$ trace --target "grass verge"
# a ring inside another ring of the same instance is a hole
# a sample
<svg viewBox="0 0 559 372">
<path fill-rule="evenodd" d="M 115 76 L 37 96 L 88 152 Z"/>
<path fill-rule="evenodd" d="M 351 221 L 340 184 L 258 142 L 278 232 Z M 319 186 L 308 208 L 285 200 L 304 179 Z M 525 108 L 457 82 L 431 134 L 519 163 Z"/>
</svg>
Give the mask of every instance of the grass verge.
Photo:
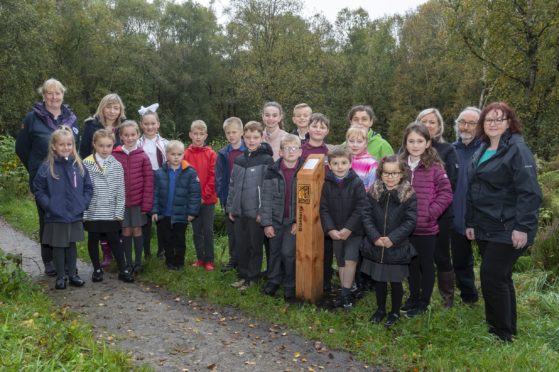
<svg viewBox="0 0 559 372">
<path fill-rule="evenodd" d="M 287 325 L 294 332 L 307 338 L 321 341 L 330 347 L 350 351 L 359 359 L 371 365 L 408 370 L 432 369 L 441 370 L 532 370 L 555 371 L 559 363 L 559 283 L 549 278 L 547 271 L 531 270 L 514 274 L 518 297 L 519 333 L 517 340 L 511 344 L 503 344 L 488 333 L 485 325 L 483 303 L 472 307 L 459 304 L 449 310 L 443 310 L 437 292 L 433 296 L 433 303 L 429 312 L 423 316 L 412 320 L 403 320 L 391 329 L 371 324 L 369 319 L 376 306 L 374 295 L 369 294 L 349 313 L 324 310 L 308 304 L 300 305 L 288 305 L 280 298 L 271 298 L 260 293 L 261 287 L 253 287 L 242 293 L 228 286 L 236 279 L 233 273 L 207 272 L 187 266 L 182 272 L 168 272 L 161 260 L 154 258 L 147 261 L 141 278 L 159 285 L 177 294 L 191 298 L 201 298 L 213 304 L 236 307 L 247 314 L 270 322 Z M 14 200 L 0 194 L 0 212 L 10 223 L 31 235 L 36 234 L 36 221 L 33 202 L 26 200 Z M 227 240 L 219 236 L 216 240 L 216 260 L 218 265 L 226 262 L 227 254 L 220 254 Z M 187 240 L 187 262 L 195 260 L 190 236 Z M 79 258 L 88 259 L 82 250 Z"/>
</svg>

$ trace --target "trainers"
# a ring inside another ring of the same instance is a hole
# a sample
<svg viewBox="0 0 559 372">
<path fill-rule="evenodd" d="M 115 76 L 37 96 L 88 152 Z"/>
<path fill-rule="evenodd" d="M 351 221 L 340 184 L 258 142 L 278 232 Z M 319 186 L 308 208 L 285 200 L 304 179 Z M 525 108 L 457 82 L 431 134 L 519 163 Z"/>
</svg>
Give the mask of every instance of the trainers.
<svg viewBox="0 0 559 372">
<path fill-rule="evenodd" d="M 352 296 L 350 295 L 348 296 L 344 296 L 342 299 L 342 303 L 344 310 L 348 311 L 352 309 L 353 307 Z"/>
<path fill-rule="evenodd" d="M 215 266 L 213 262 L 211 261 L 207 262 L 205 262 L 204 267 L 206 271 L 213 271 L 215 268 Z"/>
<path fill-rule="evenodd" d="M 378 309 L 377 309 L 375 313 L 372 315 L 371 319 L 370 319 L 372 323 L 379 324 L 380 324 L 386 315 L 386 313 L 384 310 Z"/>
<path fill-rule="evenodd" d="M 99 282 L 103 281 L 103 270 L 99 268 L 94 270 L 92 276 L 92 282 Z"/>
<path fill-rule="evenodd" d="M 239 288 L 238 286 L 238 290 L 242 291 L 246 290 L 252 286 L 253 286 L 254 282 L 253 281 L 245 280 L 243 284 Z"/>
<path fill-rule="evenodd" d="M 69 284 L 76 287 L 82 287 L 85 283 L 77 274 L 69 277 Z"/>
<path fill-rule="evenodd" d="M 390 313 L 387 318 L 387 319 L 384 324 L 384 326 L 388 328 L 390 327 L 398 321 L 399 321 L 400 317 L 400 315 L 396 313 Z"/>
<path fill-rule="evenodd" d="M 57 278 L 55 284 L 55 289 L 66 289 L 66 280 L 63 278 Z"/>
<path fill-rule="evenodd" d="M 351 288 L 350 291 L 351 296 L 355 299 L 360 299 L 364 297 L 364 292 L 354 283 Z"/>
<path fill-rule="evenodd" d="M 118 279 L 124 282 L 125 282 L 129 283 L 134 282 L 134 278 L 131 272 L 127 269 L 118 274 Z"/>
<path fill-rule="evenodd" d="M 227 272 L 235 270 L 237 267 L 237 265 L 233 263 L 230 262 L 221 268 L 221 272 Z"/>
<path fill-rule="evenodd" d="M 274 296 L 279 287 L 279 285 L 272 283 L 268 283 L 263 290 L 263 293 L 270 296 Z"/>
<path fill-rule="evenodd" d="M 244 285 L 246 280 L 245 279 L 241 279 L 231 284 L 231 287 L 235 288 L 239 288 Z"/>
<path fill-rule="evenodd" d="M 204 261 L 200 260 L 197 260 L 190 266 L 195 267 L 205 267 L 205 265 Z"/>
<path fill-rule="evenodd" d="M 134 274 L 140 274 L 143 270 L 143 269 L 142 265 L 138 264 L 136 264 L 135 266 L 134 264 L 133 270 L 132 270 Z"/>
<path fill-rule="evenodd" d="M 423 314 L 427 311 L 427 306 L 423 305 L 424 304 L 420 304 L 415 307 L 409 310 L 405 313 L 406 318 L 411 318 L 422 315 Z"/>
<path fill-rule="evenodd" d="M 408 298 L 405 302 L 405 304 L 401 307 L 401 311 L 403 312 L 407 312 L 407 311 L 412 309 L 416 307 L 416 301 L 411 299 L 412 298 Z"/>
</svg>

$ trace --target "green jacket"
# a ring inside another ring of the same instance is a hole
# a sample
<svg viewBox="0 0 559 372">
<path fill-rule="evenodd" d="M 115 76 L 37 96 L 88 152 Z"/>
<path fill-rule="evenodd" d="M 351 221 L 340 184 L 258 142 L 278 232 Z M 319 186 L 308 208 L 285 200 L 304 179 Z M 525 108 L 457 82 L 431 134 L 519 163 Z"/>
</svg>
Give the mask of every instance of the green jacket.
<svg viewBox="0 0 559 372">
<path fill-rule="evenodd" d="M 379 133 L 375 133 L 371 128 L 368 132 L 368 144 L 367 148 L 369 153 L 377 160 L 379 160 L 386 156 L 394 154 L 393 148 L 391 146 Z"/>
</svg>

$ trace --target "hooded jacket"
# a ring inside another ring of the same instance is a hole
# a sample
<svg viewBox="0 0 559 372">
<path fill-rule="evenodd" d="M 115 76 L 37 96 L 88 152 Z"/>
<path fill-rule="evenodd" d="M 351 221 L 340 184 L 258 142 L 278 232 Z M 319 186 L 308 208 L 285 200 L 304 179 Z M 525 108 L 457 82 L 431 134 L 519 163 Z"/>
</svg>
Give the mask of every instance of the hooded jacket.
<svg viewBox="0 0 559 372">
<path fill-rule="evenodd" d="M 187 161 L 183 160 L 181 163 L 180 170 L 175 181 L 175 191 L 173 199 L 172 210 L 171 223 L 188 223 L 187 216 L 197 216 L 199 212 L 201 202 L 200 189 L 200 185 L 196 171 L 191 167 Z M 162 216 L 166 208 L 169 196 L 168 192 L 169 188 L 169 165 L 165 164 L 155 172 L 155 186 L 153 200 L 153 208 L 150 214 L 157 214 Z"/>
<path fill-rule="evenodd" d="M 392 147 L 380 134 L 375 132 L 371 128 L 368 132 L 368 145 L 367 147 L 368 151 L 375 159 L 380 161 L 383 157 L 394 154 L 394 151 Z"/>
<path fill-rule="evenodd" d="M 22 127 L 17 136 L 15 146 L 15 151 L 22 163 L 26 168 L 29 174 L 29 180 L 30 188 L 37 172 L 43 161 L 47 158 L 49 147 L 49 142 L 51 134 L 61 125 L 67 125 L 72 129 L 74 136 L 76 149 L 79 147 L 80 139 L 76 115 L 65 105 L 61 105 L 61 113 L 55 121 L 50 111 L 48 112 L 43 102 L 38 102 L 33 105 L 33 110 L 26 115 L 23 120 Z"/>
<path fill-rule="evenodd" d="M 467 202 L 466 226 L 474 229 L 477 240 L 485 240 L 512 245 L 512 231 L 515 230 L 527 233 L 528 239 L 528 245 L 532 244 L 538 227 L 538 212 L 542 202 L 542 195 L 537 178 L 536 165 L 532 154 L 520 134 L 511 134 L 508 129 L 501 137 L 495 155 L 482 163 L 478 164 L 481 157 L 488 148 L 488 143 L 482 142 L 480 149 L 474 154 L 469 172 L 469 186 Z"/>
<path fill-rule="evenodd" d="M 260 214 L 262 191 L 263 182 L 266 171 L 269 165 L 273 164 L 272 149 L 268 143 L 263 142 L 257 150 L 251 152 L 247 149 L 244 153 L 235 159 L 234 165 L 230 180 L 226 211 L 236 216 L 255 218 Z"/>
<path fill-rule="evenodd" d="M 417 217 L 417 202 L 415 193 L 409 182 L 405 181 L 392 190 L 387 190 L 381 180 L 377 180 L 373 185 L 367 195 L 368 201 L 363 211 L 363 223 L 367 239 L 369 244 L 364 244 L 361 250 L 363 257 L 379 263 L 390 264 L 408 264 L 410 260 L 408 253 L 409 238 L 415 229 Z M 390 248 L 375 246 L 374 242 L 383 236 L 387 236 L 394 245 Z"/>
<path fill-rule="evenodd" d="M 33 181 L 33 186 L 35 197 L 37 202 L 45 212 L 45 223 L 72 223 L 82 221 L 84 212 L 89 206 L 93 193 L 93 186 L 88 172 L 86 167 L 82 176 L 79 167 L 75 165 L 73 157 L 66 158 L 56 157 L 54 161 L 54 174 L 58 175 L 58 180 L 52 176 L 47 162 L 43 162 L 37 173 Z"/>
<path fill-rule="evenodd" d="M 217 156 L 216 165 L 216 192 L 222 206 L 225 207 L 227 203 L 227 198 L 229 190 L 229 186 L 231 170 L 229 168 L 229 154 L 234 150 L 230 143 L 218 152 Z M 244 145 L 244 141 L 241 140 L 241 144 L 238 150 L 242 152 L 246 151 L 246 146 Z"/>
<path fill-rule="evenodd" d="M 362 217 L 362 209 L 365 205 L 366 201 L 366 194 L 365 189 L 361 180 L 351 168 L 347 175 L 342 181 L 338 181 L 332 171 L 327 172 L 322 190 L 320 202 L 320 215 L 322 227 L 325 234 L 332 230 L 339 230 L 346 228 L 352 232 L 351 237 L 359 236 L 363 236 Z"/>
<path fill-rule="evenodd" d="M 216 178 L 215 180 L 216 160 L 217 156 L 210 146 L 206 146 L 196 147 L 191 145 L 185 150 L 184 158 L 194 169 L 199 177 L 202 199 L 202 203 L 206 205 L 217 203 L 217 196 L 215 186 Z"/>
<path fill-rule="evenodd" d="M 153 173 L 149 159 L 142 148 L 137 148 L 128 154 L 124 152 L 122 146 L 119 146 L 113 150 L 113 155 L 121 164 L 124 170 L 125 190 L 125 207 L 141 206 L 141 213 L 149 213 L 152 208 L 153 200 Z"/>
<path fill-rule="evenodd" d="M 122 165 L 111 155 L 106 159 L 101 167 L 95 160 L 95 155 L 91 154 L 82 162 L 88 171 L 92 181 L 93 187 L 93 195 L 89 207 L 84 214 L 84 220 L 88 221 L 99 220 L 124 220 L 125 193 L 124 176 Z"/>
</svg>

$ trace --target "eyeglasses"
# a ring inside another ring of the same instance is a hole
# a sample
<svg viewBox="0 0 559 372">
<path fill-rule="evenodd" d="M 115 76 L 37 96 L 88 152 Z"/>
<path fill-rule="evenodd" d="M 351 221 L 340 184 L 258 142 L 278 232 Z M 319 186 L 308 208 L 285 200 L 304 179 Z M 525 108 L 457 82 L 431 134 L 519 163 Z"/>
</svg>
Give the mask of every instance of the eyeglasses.
<svg viewBox="0 0 559 372">
<path fill-rule="evenodd" d="M 287 146 L 289 147 L 285 147 L 281 149 L 290 153 L 293 153 L 300 149 L 300 147 L 294 147 L 296 146 L 291 147 Z"/>
<path fill-rule="evenodd" d="M 473 127 L 477 126 L 477 122 L 475 121 L 466 121 L 462 119 L 460 120 L 457 121 L 457 122 L 460 126 Z"/>
<path fill-rule="evenodd" d="M 393 178 L 401 176 L 402 172 L 382 172 L 382 176 L 390 178 Z"/>
<path fill-rule="evenodd" d="M 499 118 L 491 119 L 485 118 L 484 123 L 487 124 L 491 125 L 492 124 L 498 124 L 498 125 L 502 124 L 508 120 L 508 118 L 504 117 L 503 118 Z"/>
</svg>

